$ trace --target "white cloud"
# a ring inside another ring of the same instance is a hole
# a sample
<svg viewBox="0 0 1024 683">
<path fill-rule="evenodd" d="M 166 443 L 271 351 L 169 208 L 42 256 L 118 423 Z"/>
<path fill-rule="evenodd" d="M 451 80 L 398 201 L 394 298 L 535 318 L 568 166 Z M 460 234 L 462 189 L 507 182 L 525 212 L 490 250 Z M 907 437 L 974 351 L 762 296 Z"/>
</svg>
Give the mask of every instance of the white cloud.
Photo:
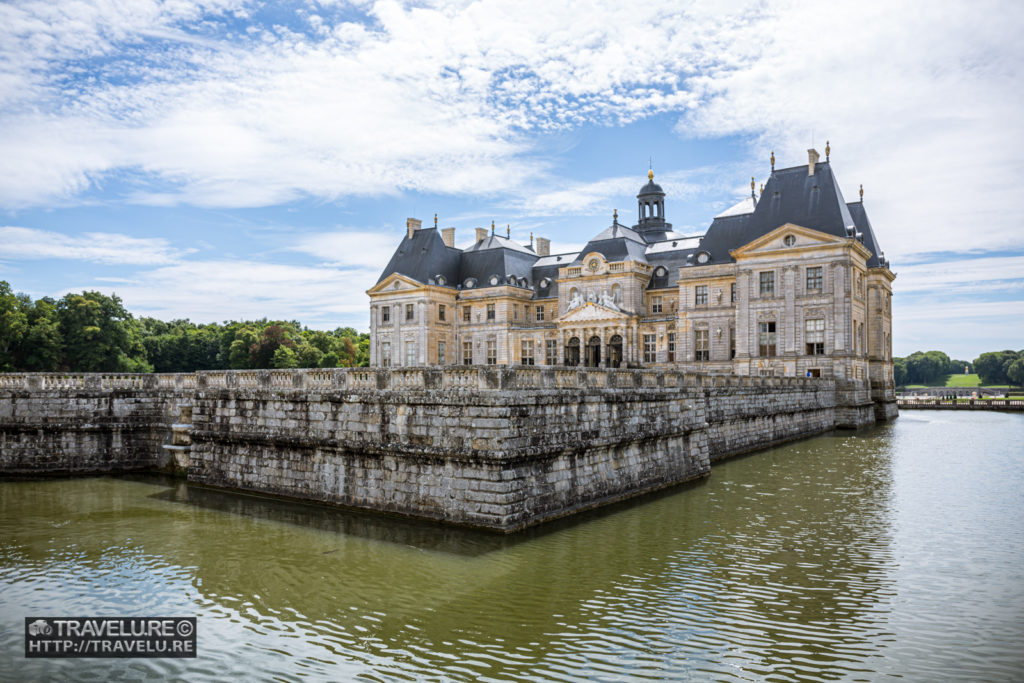
<svg viewBox="0 0 1024 683">
<path fill-rule="evenodd" d="M 79 236 L 71 236 L 60 233 L 30 228 L 5 226 L 0 228 L 0 257 L 7 259 L 64 259 L 88 261 L 105 264 L 123 264 L 154 265 L 172 263 L 193 249 L 175 249 L 165 238 L 138 238 L 123 234 L 109 233 L 85 233 Z"/>
<path fill-rule="evenodd" d="M 298 237 L 288 249 L 317 257 L 327 264 L 340 267 L 372 267 L 381 269 L 389 261 L 402 237 L 402 233 L 398 232 L 362 231 L 347 230 L 335 232 L 305 234 Z"/>
<path fill-rule="evenodd" d="M 1024 255 L 955 259 L 897 267 L 897 281 L 896 290 L 899 295 L 940 292 L 947 297 L 957 294 L 976 292 L 989 294 L 998 289 L 1019 289 L 1024 287 Z"/>
<path fill-rule="evenodd" d="M 312 327 L 336 327 L 340 322 L 365 330 L 370 303 L 364 292 L 375 283 L 380 272 L 375 268 L 341 270 L 325 267 L 281 265 L 256 262 L 219 260 L 186 262 L 135 273 L 131 283 L 122 283 L 105 291 L 119 295 L 133 314 L 166 319 L 186 318 L 200 322 L 263 318 L 297 320 Z M 66 291 L 81 291 L 73 287 Z"/>
</svg>

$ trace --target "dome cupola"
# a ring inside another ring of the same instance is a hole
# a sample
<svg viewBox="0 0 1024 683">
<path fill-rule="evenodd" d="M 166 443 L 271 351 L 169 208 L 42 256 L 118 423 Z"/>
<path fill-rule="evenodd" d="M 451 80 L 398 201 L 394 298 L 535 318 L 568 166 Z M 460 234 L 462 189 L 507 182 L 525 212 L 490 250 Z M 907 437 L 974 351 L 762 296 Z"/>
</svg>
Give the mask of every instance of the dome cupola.
<svg viewBox="0 0 1024 683">
<path fill-rule="evenodd" d="M 638 224 L 633 228 L 641 232 L 654 231 L 663 232 L 671 228 L 665 221 L 664 202 L 665 194 L 660 185 L 656 184 L 653 179 L 653 170 L 649 170 L 647 184 L 643 186 L 637 196 L 638 204 Z"/>
</svg>

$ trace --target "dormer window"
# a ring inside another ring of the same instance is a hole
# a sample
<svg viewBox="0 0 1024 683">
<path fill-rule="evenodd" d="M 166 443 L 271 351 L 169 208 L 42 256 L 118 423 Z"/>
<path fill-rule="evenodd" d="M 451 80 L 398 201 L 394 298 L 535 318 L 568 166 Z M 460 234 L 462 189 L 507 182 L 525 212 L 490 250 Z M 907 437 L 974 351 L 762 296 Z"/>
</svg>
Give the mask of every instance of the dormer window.
<svg viewBox="0 0 1024 683">
<path fill-rule="evenodd" d="M 500 278 L 496 275 L 492 275 L 489 280 L 490 285 L 495 286 L 499 284 Z"/>
<path fill-rule="evenodd" d="M 697 254 L 697 262 L 700 264 L 705 264 L 709 262 L 710 258 L 710 254 L 706 251 L 702 251 Z"/>
</svg>

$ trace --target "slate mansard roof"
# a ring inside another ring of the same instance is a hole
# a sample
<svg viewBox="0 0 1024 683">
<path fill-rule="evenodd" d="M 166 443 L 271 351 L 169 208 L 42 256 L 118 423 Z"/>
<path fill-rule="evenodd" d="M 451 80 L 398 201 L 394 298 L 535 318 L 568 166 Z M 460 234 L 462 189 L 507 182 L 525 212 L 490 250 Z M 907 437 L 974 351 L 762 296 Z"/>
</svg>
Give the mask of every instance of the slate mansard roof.
<svg viewBox="0 0 1024 683">
<path fill-rule="evenodd" d="M 532 248 L 493 234 L 463 250 L 445 245 L 437 228 L 420 229 L 404 237 L 377 282 L 397 273 L 422 283 L 458 288 L 481 288 L 510 285 L 532 289 L 536 298 L 557 297 L 558 269 L 579 264 L 588 253 L 597 252 L 610 261 L 632 260 L 650 264 L 654 270 L 648 289 L 674 287 L 680 266 L 695 265 L 698 252 L 708 252 L 710 265 L 734 262 L 730 252 L 789 222 L 842 238 L 857 237 L 871 253 L 868 267 L 887 266 L 862 201 L 846 203 L 828 161 L 818 161 L 813 175 L 808 175 L 808 164 L 773 171 L 759 198 L 749 197 L 715 217 L 704 235 L 686 236 L 671 231 L 671 224 L 662 223 L 667 229 L 656 230 L 631 228 L 615 222 L 592 238 L 580 252 L 539 256 Z M 651 179 L 638 196 L 642 197 L 652 190 L 662 191 Z"/>
</svg>

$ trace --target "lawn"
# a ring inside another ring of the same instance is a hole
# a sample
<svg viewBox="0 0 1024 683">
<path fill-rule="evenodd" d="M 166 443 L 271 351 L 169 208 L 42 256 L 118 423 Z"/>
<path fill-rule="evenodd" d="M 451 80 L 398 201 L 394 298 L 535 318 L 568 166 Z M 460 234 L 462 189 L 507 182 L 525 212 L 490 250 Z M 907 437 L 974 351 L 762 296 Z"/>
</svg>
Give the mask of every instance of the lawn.
<svg viewBox="0 0 1024 683">
<path fill-rule="evenodd" d="M 997 389 L 1001 388 L 1006 389 L 1012 388 L 1008 385 L 981 385 L 980 379 L 977 374 L 953 374 L 945 377 L 943 381 L 928 385 L 920 384 L 906 385 L 906 389 L 914 389 L 936 387 L 967 388 L 971 388 L 983 386 Z"/>
</svg>

